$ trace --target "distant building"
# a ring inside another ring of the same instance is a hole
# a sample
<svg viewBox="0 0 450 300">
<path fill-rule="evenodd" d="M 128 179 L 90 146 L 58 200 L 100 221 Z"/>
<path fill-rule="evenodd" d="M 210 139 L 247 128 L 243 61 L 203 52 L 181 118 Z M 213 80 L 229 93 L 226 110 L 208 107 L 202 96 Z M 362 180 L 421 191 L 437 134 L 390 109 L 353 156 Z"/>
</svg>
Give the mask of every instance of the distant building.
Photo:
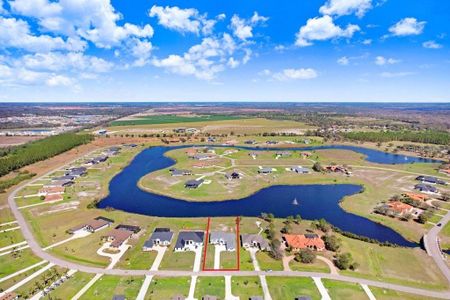
<svg viewBox="0 0 450 300">
<path fill-rule="evenodd" d="M 276 151 L 276 156 L 277 158 L 282 157 L 286 158 L 292 156 L 292 153 L 289 151 L 278 151 L 277 153 Z"/>
<path fill-rule="evenodd" d="M 421 183 L 435 184 L 446 185 L 446 182 L 442 180 L 432 176 L 419 176 L 415 179 L 417 180 L 423 182 Z"/>
<path fill-rule="evenodd" d="M 202 231 L 180 231 L 174 248 L 174 251 L 178 252 L 181 251 L 191 251 L 196 249 L 199 247 L 203 246 L 204 240 L 204 232 Z"/>
<path fill-rule="evenodd" d="M 406 192 L 402 194 L 402 195 L 412 200 L 417 201 L 424 202 L 428 200 L 429 198 L 429 196 L 423 194 L 410 192 Z"/>
<path fill-rule="evenodd" d="M 144 243 L 143 250 L 144 251 L 150 251 L 155 246 L 169 246 L 173 237 L 173 232 L 168 228 L 156 228 L 148 240 Z"/>
<path fill-rule="evenodd" d="M 256 248 L 260 250 L 266 251 L 270 251 L 270 246 L 267 240 L 262 237 L 261 235 L 255 234 L 242 234 L 241 237 L 241 243 L 244 248 Z"/>
<path fill-rule="evenodd" d="M 77 177 L 83 176 L 87 174 L 87 168 L 83 167 L 74 167 L 76 168 L 71 168 L 66 171 L 65 175 Z"/>
<path fill-rule="evenodd" d="M 298 251 L 302 249 L 309 249 L 317 251 L 323 251 L 325 248 L 325 244 L 323 240 L 316 234 L 284 234 L 282 239 L 286 242 L 287 246 L 291 247 L 294 251 Z"/>
<path fill-rule="evenodd" d="M 131 231 L 124 229 L 114 229 L 109 232 L 103 237 L 106 241 L 111 242 L 110 245 L 111 248 L 118 248 L 124 244 L 133 234 L 133 231 Z"/>
<path fill-rule="evenodd" d="M 119 225 L 115 227 L 115 229 L 122 230 L 126 230 L 130 231 L 134 234 L 140 232 L 141 228 L 139 226 L 129 225 L 119 224 Z"/>
<path fill-rule="evenodd" d="M 75 227 L 68 230 L 69 233 L 73 234 L 83 230 L 92 233 L 107 227 L 111 225 L 110 224 L 114 222 L 113 220 L 101 217 L 98 217 L 86 223 L 83 223 Z"/>
<path fill-rule="evenodd" d="M 43 188 L 47 188 L 60 187 L 66 187 L 70 186 L 75 183 L 74 182 L 70 180 L 59 180 L 57 181 L 53 181 L 44 185 Z"/>
<path fill-rule="evenodd" d="M 438 189 L 435 187 L 431 185 L 423 183 L 419 184 L 416 184 L 414 187 L 414 189 L 418 190 L 424 193 L 438 193 Z"/>
<path fill-rule="evenodd" d="M 171 172 L 171 176 L 183 176 L 192 175 L 192 172 L 190 170 L 186 170 L 176 169 L 174 168 L 169 170 Z"/>
<path fill-rule="evenodd" d="M 219 231 L 214 231 L 210 233 L 210 238 L 209 240 L 211 244 L 218 245 L 224 245 L 227 251 L 235 251 L 236 249 L 236 234 L 232 233 L 225 232 Z"/>
<path fill-rule="evenodd" d="M 401 216 L 411 213 L 412 213 L 414 208 L 410 205 L 399 201 L 391 201 L 384 205 L 384 206 L 386 209 L 392 212 L 396 215 Z"/>
<path fill-rule="evenodd" d="M 39 196 L 45 196 L 55 194 L 63 194 L 65 191 L 65 187 L 58 186 L 56 187 L 44 187 L 39 190 L 38 193 Z"/>
<path fill-rule="evenodd" d="M 63 200 L 63 198 L 62 194 L 49 194 L 51 195 L 46 195 L 44 200 L 48 202 L 52 202 L 61 201 Z"/>
<path fill-rule="evenodd" d="M 258 171 L 258 173 L 263 174 L 271 174 L 273 171 L 273 169 L 269 167 L 262 167 L 264 168 L 260 168 Z"/>
<path fill-rule="evenodd" d="M 200 180 L 190 180 L 185 183 L 185 188 L 194 189 L 198 188 L 199 187 L 203 184 L 204 180 L 202 179 L 198 179 Z"/>
<path fill-rule="evenodd" d="M 254 140 L 248 140 L 244 141 L 244 144 L 248 144 L 251 145 L 256 144 L 256 141 Z"/>
<path fill-rule="evenodd" d="M 310 170 L 307 168 L 306 168 L 299 166 L 294 166 L 290 168 L 291 171 L 299 174 L 305 174 L 310 173 Z"/>
<path fill-rule="evenodd" d="M 71 181 L 75 179 L 76 177 L 77 176 L 69 175 L 63 175 L 65 176 L 61 176 L 52 178 L 52 181 L 63 181 L 67 180 Z"/>
<path fill-rule="evenodd" d="M 225 174 L 225 176 L 228 180 L 239 179 L 241 178 L 241 176 L 238 172 L 234 171 L 233 172 Z"/>
</svg>

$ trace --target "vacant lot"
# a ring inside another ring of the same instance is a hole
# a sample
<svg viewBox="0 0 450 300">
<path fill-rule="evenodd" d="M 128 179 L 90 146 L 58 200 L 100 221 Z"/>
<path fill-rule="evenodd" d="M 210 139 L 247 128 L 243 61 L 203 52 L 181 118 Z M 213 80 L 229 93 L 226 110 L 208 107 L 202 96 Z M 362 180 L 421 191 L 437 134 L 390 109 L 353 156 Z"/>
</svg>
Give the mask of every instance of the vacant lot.
<svg viewBox="0 0 450 300">
<path fill-rule="evenodd" d="M 231 116 L 227 115 L 216 115 L 194 116 L 189 116 L 167 115 L 153 115 L 151 116 L 141 116 L 119 120 L 111 122 L 111 126 L 119 126 L 142 125 L 162 124 L 175 123 L 182 123 L 201 122 L 216 121 L 231 120 L 242 119 L 242 117 Z"/>
</svg>

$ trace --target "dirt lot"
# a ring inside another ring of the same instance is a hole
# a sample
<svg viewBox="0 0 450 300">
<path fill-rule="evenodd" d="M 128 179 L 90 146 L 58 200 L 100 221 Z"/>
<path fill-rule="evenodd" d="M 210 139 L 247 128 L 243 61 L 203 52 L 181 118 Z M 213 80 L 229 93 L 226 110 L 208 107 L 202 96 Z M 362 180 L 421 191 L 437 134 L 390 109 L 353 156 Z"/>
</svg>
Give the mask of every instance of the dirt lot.
<svg viewBox="0 0 450 300">
<path fill-rule="evenodd" d="M 0 148 L 4 147 L 21 145 L 30 141 L 32 141 L 44 138 L 44 136 L 0 136 Z"/>
</svg>

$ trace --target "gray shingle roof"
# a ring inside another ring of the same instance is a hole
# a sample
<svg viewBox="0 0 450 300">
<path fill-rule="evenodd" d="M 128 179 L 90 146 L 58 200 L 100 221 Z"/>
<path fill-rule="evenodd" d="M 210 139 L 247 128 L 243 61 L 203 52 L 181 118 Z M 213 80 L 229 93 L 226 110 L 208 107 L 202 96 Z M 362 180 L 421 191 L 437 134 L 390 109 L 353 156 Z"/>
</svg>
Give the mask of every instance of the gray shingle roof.
<svg viewBox="0 0 450 300">
<path fill-rule="evenodd" d="M 210 241 L 211 243 L 215 243 L 219 241 L 223 241 L 227 248 L 228 249 L 236 249 L 236 234 L 227 232 L 218 231 L 214 231 L 210 233 Z"/>
<path fill-rule="evenodd" d="M 155 241 L 160 240 L 158 241 L 165 242 L 169 242 L 171 241 L 173 236 L 173 232 L 169 231 L 154 231 L 148 240 L 145 242 L 144 247 L 151 248 L 155 243 Z"/>
<path fill-rule="evenodd" d="M 191 240 L 195 242 L 196 243 L 203 243 L 204 237 L 204 232 L 202 231 L 180 231 L 176 243 L 175 248 L 182 248 L 185 246 L 185 242 Z"/>
</svg>

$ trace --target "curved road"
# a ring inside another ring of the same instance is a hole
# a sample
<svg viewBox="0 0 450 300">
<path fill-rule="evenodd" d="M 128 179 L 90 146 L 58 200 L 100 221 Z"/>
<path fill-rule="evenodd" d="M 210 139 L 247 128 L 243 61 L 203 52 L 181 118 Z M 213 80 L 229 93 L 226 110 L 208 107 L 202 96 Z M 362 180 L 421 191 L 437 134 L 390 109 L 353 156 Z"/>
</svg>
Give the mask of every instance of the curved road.
<svg viewBox="0 0 450 300">
<path fill-rule="evenodd" d="M 34 254 L 41 258 L 58 266 L 83 272 L 89 273 L 125 276 L 136 276 L 153 275 L 170 277 L 195 275 L 200 276 L 223 276 L 227 275 L 236 276 L 258 276 L 262 275 L 290 277 L 317 277 L 335 280 L 362 284 L 409 293 L 430 297 L 445 299 L 450 299 L 450 291 L 434 291 L 421 289 L 389 283 L 346 276 L 335 274 L 311 272 L 287 271 L 275 271 L 271 272 L 261 271 L 201 271 L 197 272 L 191 271 L 162 271 L 138 270 L 106 269 L 87 266 L 63 260 L 50 254 L 43 250 L 34 237 L 28 223 L 23 216 L 16 204 L 14 198 L 18 192 L 27 185 L 36 182 L 42 177 L 49 175 L 55 171 L 51 171 L 25 184 L 22 184 L 9 194 L 8 199 L 8 203 L 19 225 L 24 237 Z M 438 233 L 450 219 L 450 211 L 441 221 L 442 227 L 435 226 L 426 237 L 430 241 L 432 256 L 450 283 L 450 273 L 442 258 L 436 238 Z M 79 159 L 78 158 L 66 164 L 69 165 Z"/>
</svg>

